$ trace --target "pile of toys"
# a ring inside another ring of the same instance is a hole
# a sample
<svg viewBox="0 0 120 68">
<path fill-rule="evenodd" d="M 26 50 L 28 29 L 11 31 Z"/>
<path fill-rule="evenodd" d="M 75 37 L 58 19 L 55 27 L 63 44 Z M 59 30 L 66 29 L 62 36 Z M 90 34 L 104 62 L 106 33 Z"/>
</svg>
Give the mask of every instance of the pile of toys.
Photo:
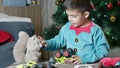
<svg viewBox="0 0 120 68">
<path fill-rule="evenodd" d="M 75 47 L 75 49 L 69 48 L 67 49 L 63 49 L 65 50 L 61 49 L 61 50 L 57 51 L 54 53 L 54 57 L 52 57 L 49 59 L 50 60 L 45 63 L 41 62 L 36 63 L 36 62 L 31 61 L 25 64 L 18 65 L 16 68 L 55 68 L 54 65 L 55 64 L 72 64 L 71 60 L 70 62 L 71 56 L 76 54 L 77 50 Z"/>
<path fill-rule="evenodd" d="M 55 62 L 53 58 L 50 58 L 48 62 L 41 62 L 35 63 L 37 62 L 29 61 L 28 63 L 24 64 L 17 65 L 16 68 L 56 68 L 52 65 L 56 63 Z"/>
</svg>

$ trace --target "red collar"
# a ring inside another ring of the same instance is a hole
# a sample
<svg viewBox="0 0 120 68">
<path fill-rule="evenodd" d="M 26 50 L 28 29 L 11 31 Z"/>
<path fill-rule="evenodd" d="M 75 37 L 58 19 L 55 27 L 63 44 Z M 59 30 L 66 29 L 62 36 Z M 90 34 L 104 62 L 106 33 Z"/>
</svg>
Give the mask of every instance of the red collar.
<svg viewBox="0 0 120 68">
<path fill-rule="evenodd" d="M 88 26 L 84 27 L 78 27 L 80 28 L 75 27 L 72 25 L 70 26 L 70 30 L 75 30 L 76 34 L 77 35 L 81 33 L 81 32 L 85 32 L 90 33 L 90 30 L 93 25 L 91 20 L 90 23 Z"/>
</svg>

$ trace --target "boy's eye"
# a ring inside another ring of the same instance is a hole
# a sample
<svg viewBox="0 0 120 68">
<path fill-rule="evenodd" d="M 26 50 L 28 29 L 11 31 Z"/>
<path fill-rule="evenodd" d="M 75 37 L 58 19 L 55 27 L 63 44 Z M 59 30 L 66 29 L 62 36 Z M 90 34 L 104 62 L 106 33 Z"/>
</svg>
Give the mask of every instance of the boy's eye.
<svg viewBox="0 0 120 68">
<path fill-rule="evenodd" d="M 70 15 L 70 17 L 75 18 L 78 16 L 76 15 Z"/>
<path fill-rule="evenodd" d="M 71 17 L 76 18 L 77 16 L 76 15 L 74 16 L 75 15 L 71 16 Z"/>
<path fill-rule="evenodd" d="M 69 17 L 76 18 L 78 16 L 76 15 L 66 15 Z"/>
</svg>

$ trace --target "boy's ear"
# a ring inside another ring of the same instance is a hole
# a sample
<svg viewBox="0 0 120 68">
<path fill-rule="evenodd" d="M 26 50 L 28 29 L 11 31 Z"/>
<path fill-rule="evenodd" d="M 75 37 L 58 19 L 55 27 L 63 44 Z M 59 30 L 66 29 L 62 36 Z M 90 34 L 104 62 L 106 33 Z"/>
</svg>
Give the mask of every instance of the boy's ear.
<svg viewBox="0 0 120 68">
<path fill-rule="evenodd" d="M 84 17 L 87 18 L 89 17 L 90 13 L 89 11 L 85 11 L 84 13 Z"/>
</svg>

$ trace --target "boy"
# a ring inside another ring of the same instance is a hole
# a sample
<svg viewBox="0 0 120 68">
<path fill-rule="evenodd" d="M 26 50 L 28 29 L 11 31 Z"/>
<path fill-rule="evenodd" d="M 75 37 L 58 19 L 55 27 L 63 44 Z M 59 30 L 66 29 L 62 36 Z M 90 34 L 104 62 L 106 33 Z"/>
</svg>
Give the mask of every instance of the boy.
<svg viewBox="0 0 120 68">
<path fill-rule="evenodd" d="M 96 62 L 105 57 L 108 56 L 109 46 L 103 32 L 100 27 L 96 24 L 94 23 L 90 20 L 88 18 L 90 14 L 91 7 L 90 2 L 89 0 L 65 0 L 64 5 L 65 10 L 67 15 L 68 15 L 68 19 L 70 21 L 64 25 L 61 29 L 58 35 L 53 38 L 49 40 L 45 40 L 41 37 L 39 37 L 40 41 L 42 45 L 42 46 L 46 47 L 43 49 L 50 50 L 56 50 L 62 48 L 66 46 L 66 48 L 68 48 L 77 49 L 77 50 L 76 54 L 72 56 L 72 58 L 71 62 L 73 62 L 73 64 L 90 63 Z"/>
</svg>

